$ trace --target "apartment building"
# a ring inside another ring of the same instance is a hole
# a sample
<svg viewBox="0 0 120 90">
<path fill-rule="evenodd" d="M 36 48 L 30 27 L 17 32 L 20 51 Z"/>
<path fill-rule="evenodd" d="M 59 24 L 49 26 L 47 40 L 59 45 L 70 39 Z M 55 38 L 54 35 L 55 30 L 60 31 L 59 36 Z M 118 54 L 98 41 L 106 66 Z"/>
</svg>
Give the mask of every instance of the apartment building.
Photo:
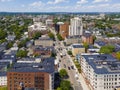
<svg viewBox="0 0 120 90">
<path fill-rule="evenodd" d="M 34 44 L 37 45 L 42 45 L 44 47 L 49 46 L 53 46 L 54 41 L 48 37 L 40 37 L 39 39 L 35 40 Z"/>
<path fill-rule="evenodd" d="M 7 84 L 7 73 L 5 72 L 0 72 L 0 86 L 6 86 Z"/>
<path fill-rule="evenodd" d="M 83 33 L 83 28 L 82 19 L 78 17 L 75 17 L 70 20 L 69 32 L 69 36 L 82 35 Z"/>
<path fill-rule="evenodd" d="M 116 90 L 114 89 L 120 86 L 120 62 L 110 55 L 104 54 L 100 54 L 96 53 L 98 54 L 83 54 L 81 55 L 81 59 L 80 61 L 82 74 L 87 84 L 90 88 L 92 90 Z"/>
<path fill-rule="evenodd" d="M 54 86 L 54 58 L 47 58 L 45 59 L 41 59 L 40 63 L 15 63 L 12 69 L 13 70 L 10 70 L 7 74 L 7 79 L 8 77 L 7 81 L 8 85 L 6 86 L 8 86 L 8 90 L 24 90 L 24 88 L 34 88 L 34 90 L 53 90 Z"/>
</svg>

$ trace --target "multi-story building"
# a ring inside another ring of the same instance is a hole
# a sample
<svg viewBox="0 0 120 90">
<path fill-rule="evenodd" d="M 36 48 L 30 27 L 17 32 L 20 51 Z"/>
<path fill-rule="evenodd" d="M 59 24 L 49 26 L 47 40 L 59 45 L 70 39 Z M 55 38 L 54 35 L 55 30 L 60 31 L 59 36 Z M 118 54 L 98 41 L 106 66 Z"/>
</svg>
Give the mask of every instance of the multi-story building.
<svg viewBox="0 0 120 90">
<path fill-rule="evenodd" d="M 76 43 L 82 43 L 82 41 L 81 36 L 67 36 L 69 37 L 65 38 L 65 41 L 66 45 L 70 45 Z"/>
<path fill-rule="evenodd" d="M 85 43 L 89 44 L 93 44 L 93 38 L 92 34 L 88 33 L 84 33 L 82 37 L 82 42 Z"/>
<path fill-rule="evenodd" d="M 46 47 L 38 46 L 34 46 L 33 49 L 33 55 L 39 55 L 43 57 L 49 57 L 53 54 L 51 53 L 54 53 L 54 47 Z"/>
<path fill-rule="evenodd" d="M 49 46 L 53 46 L 54 41 L 48 37 L 40 37 L 39 39 L 35 40 L 34 44 L 37 45 L 42 45 L 44 47 Z"/>
<path fill-rule="evenodd" d="M 105 54 L 101 54 L 95 53 L 97 54 L 85 54 L 81 55 L 81 59 L 80 61 L 82 74 L 86 82 L 91 89 L 92 90 L 116 90 L 114 89 L 120 86 L 120 62 L 110 55 Z"/>
<path fill-rule="evenodd" d="M 69 36 L 82 35 L 83 33 L 83 28 L 82 19 L 78 17 L 74 17 L 76 18 L 72 18 L 70 22 L 69 31 Z"/>
<path fill-rule="evenodd" d="M 34 90 L 53 90 L 54 88 L 54 58 L 47 58 L 45 59 L 40 59 L 42 60 L 38 63 L 15 63 L 13 67 L 9 72 L 8 70 L 7 76 L 8 90 L 23 90 L 25 88 L 34 88 Z"/>
<path fill-rule="evenodd" d="M 7 73 L 5 72 L 0 72 L 0 86 L 6 86 L 7 84 Z"/>
<path fill-rule="evenodd" d="M 59 33 L 62 37 L 63 38 L 65 39 L 68 35 L 69 29 L 69 24 L 67 23 L 63 23 L 65 24 L 60 25 L 60 29 Z"/>
<path fill-rule="evenodd" d="M 75 44 L 71 45 L 72 47 L 72 52 L 73 56 L 77 56 L 78 54 L 85 53 L 85 49 L 83 45 L 79 44 Z"/>
<path fill-rule="evenodd" d="M 28 27 L 28 35 L 31 39 L 36 33 L 40 33 L 39 32 L 43 34 L 47 34 L 48 32 L 47 27 L 45 26 L 40 22 L 35 22 L 34 24 Z"/>
</svg>

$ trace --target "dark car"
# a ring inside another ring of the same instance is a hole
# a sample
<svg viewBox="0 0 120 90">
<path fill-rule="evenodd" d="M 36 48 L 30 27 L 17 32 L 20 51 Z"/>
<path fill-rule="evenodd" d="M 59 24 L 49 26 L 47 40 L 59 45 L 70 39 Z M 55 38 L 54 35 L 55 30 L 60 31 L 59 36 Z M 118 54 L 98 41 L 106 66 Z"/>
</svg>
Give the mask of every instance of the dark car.
<svg viewBox="0 0 120 90">
<path fill-rule="evenodd" d="M 68 67 L 68 70 L 70 70 L 70 67 Z"/>
<path fill-rule="evenodd" d="M 66 68 L 66 65 L 64 63 L 64 68 Z"/>
<path fill-rule="evenodd" d="M 74 69 L 74 66 L 71 66 L 72 69 Z"/>
</svg>

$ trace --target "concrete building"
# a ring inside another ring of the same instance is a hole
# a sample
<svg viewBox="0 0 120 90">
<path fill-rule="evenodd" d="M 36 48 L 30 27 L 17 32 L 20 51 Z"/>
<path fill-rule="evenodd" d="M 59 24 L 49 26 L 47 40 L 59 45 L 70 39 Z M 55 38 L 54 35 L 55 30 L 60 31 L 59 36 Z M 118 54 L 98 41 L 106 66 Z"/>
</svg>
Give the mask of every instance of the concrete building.
<svg viewBox="0 0 120 90">
<path fill-rule="evenodd" d="M 82 41 L 81 36 L 67 36 L 69 37 L 65 38 L 65 41 L 66 45 L 70 45 L 76 43 L 82 43 Z"/>
<path fill-rule="evenodd" d="M 7 73 L 7 79 L 8 77 L 7 81 L 8 85 L 6 86 L 8 86 L 8 90 L 23 90 L 25 88 L 34 88 L 34 90 L 53 90 L 54 88 L 54 58 L 47 58 L 45 59 L 41 59 L 40 63 L 18 63 L 14 64 L 13 68 Z"/>
<path fill-rule="evenodd" d="M 63 23 L 65 24 L 60 25 L 60 29 L 59 33 L 62 37 L 62 38 L 66 39 L 64 38 L 68 37 L 69 28 L 69 24 L 67 23 Z"/>
<path fill-rule="evenodd" d="M 0 72 L 0 87 L 3 86 L 7 86 L 7 73 L 5 72 Z"/>
<path fill-rule="evenodd" d="M 72 18 L 70 21 L 69 32 L 69 36 L 82 35 L 83 33 L 83 28 L 82 19 L 78 17 L 74 17 L 76 18 Z"/>
<path fill-rule="evenodd" d="M 34 44 L 38 46 L 38 45 L 42 45 L 44 47 L 49 46 L 53 46 L 54 41 L 48 37 L 40 37 L 39 39 L 35 40 Z"/>
<path fill-rule="evenodd" d="M 48 32 L 47 27 L 40 22 L 35 22 L 34 24 L 28 27 L 28 35 L 31 39 L 36 33 L 40 33 L 39 32 L 43 34 L 47 34 Z"/>
<path fill-rule="evenodd" d="M 51 19 L 47 19 L 46 22 L 46 26 L 52 27 L 53 25 L 53 20 Z"/>
<path fill-rule="evenodd" d="M 120 62 L 110 55 L 105 54 L 101 54 L 95 53 L 97 54 L 82 54 L 81 57 L 80 61 L 82 74 L 87 84 L 90 88 L 90 90 L 116 90 L 114 89 L 120 86 Z"/>
<path fill-rule="evenodd" d="M 72 52 L 73 56 L 77 56 L 78 54 L 85 53 L 85 49 L 83 45 L 79 44 L 75 44 L 71 45 L 72 47 Z"/>
</svg>

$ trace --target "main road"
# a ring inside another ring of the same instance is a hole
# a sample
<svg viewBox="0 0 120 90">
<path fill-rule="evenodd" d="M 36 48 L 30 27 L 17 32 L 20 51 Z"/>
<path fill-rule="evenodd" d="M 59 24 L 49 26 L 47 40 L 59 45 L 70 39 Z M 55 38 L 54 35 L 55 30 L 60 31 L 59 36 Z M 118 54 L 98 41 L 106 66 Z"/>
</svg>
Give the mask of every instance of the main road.
<svg viewBox="0 0 120 90">
<path fill-rule="evenodd" d="M 57 39 L 56 32 L 52 29 L 49 30 L 55 35 L 55 41 L 56 39 L 55 44 L 55 48 L 57 51 L 57 57 L 59 60 L 59 69 L 62 69 L 63 68 L 67 70 L 69 77 L 69 79 L 74 90 L 83 90 L 80 82 L 78 79 L 78 77 L 76 73 L 77 73 L 76 70 L 75 66 L 71 60 L 71 57 L 68 55 L 64 45 L 63 42 L 62 42 Z M 64 52 L 65 56 L 64 54 L 62 58 L 60 55 L 60 53 L 63 53 Z"/>
</svg>

